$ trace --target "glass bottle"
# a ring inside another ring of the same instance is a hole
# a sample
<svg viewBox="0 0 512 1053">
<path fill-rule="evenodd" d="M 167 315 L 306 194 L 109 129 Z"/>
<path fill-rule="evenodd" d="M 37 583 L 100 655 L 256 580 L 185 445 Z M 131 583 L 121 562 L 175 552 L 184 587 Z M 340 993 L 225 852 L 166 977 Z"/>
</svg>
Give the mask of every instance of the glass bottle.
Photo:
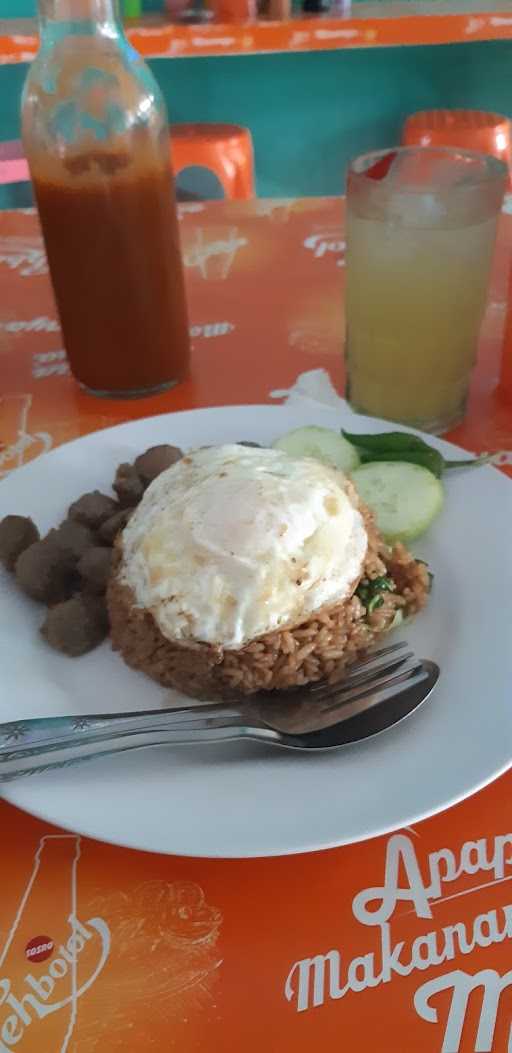
<svg viewBox="0 0 512 1053">
<path fill-rule="evenodd" d="M 73 375 L 90 393 L 113 397 L 147 395 L 164 389 L 187 375 L 189 334 L 165 104 L 151 72 L 127 41 L 111 0 L 40 0 L 40 49 L 27 75 L 22 102 L 23 143 L 31 173 L 66 350 Z"/>
</svg>

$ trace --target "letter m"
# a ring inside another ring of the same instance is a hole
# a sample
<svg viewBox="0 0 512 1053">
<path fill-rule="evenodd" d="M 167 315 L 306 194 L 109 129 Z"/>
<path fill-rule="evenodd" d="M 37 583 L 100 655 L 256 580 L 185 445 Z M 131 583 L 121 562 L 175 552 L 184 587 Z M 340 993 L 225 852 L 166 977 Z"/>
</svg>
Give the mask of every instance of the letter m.
<svg viewBox="0 0 512 1053">
<path fill-rule="evenodd" d="M 459 1053 L 462 1034 L 470 996 L 477 988 L 482 988 L 482 999 L 474 1053 L 493 1053 L 493 1044 L 498 1008 L 502 992 L 512 984 L 512 970 L 501 976 L 495 970 L 485 969 L 473 975 L 467 974 L 460 970 L 455 970 L 449 974 L 438 977 L 422 985 L 415 993 L 414 1004 L 418 1015 L 427 1021 L 435 1023 L 438 1019 L 438 1012 L 430 1003 L 431 998 L 443 991 L 452 988 L 452 996 L 441 1053 Z"/>
<path fill-rule="evenodd" d="M 287 977 L 285 988 L 285 996 L 289 1002 L 296 996 L 296 1008 L 298 1012 L 306 1010 L 311 1006 L 316 1007 L 324 1004 L 326 989 L 326 970 L 329 977 L 329 998 L 334 999 L 340 998 L 345 992 L 339 988 L 340 970 L 340 953 L 336 950 L 331 950 L 324 955 L 319 954 L 311 958 L 302 959 L 294 964 Z M 297 972 L 298 978 L 296 988 L 294 984 L 294 976 Z"/>
</svg>

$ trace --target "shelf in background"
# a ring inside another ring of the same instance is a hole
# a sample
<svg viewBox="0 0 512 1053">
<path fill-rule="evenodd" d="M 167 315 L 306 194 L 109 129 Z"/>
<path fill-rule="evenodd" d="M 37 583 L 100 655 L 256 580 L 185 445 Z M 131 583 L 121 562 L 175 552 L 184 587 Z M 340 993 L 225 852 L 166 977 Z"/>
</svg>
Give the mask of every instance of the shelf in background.
<svg viewBox="0 0 512 1053">
<path fill-rule="evenodd" d="M 508 0 L 501 3 L 487 3 L 483 0 L 415 2 L 394 3 L 385 1 L 378 3 L 361 2 L 354 5 L 349 17 L 315 16 L 298 16 L 288 21 L 278 22 L 261 19 L 255 22 L 194 25 L 177 24 L 158 16 L 146 16 L 139 21 L 127 23 L 127 33 L 134 47 L 146 58 L 215 56 L 285 52 L 297 52 L 405 45 L 438 44 L 512 39 L 512 3 Z M 37 34 L 34 20 L 0 20 L 0 65 L 32 61 L 37 49 Z"/>
</svg>

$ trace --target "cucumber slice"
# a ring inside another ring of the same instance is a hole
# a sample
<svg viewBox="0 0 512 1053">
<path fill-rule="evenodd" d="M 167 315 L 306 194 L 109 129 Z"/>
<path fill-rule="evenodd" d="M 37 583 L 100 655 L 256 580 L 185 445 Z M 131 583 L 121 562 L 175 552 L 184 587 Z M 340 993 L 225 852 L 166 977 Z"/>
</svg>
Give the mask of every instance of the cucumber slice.
<svg viewBox="0 0 512 1053">
<path fill-rule="evenodd" d="M 394 461 L 383 461 L 364 464 L 353 472 L 352 480 L 361 498 L 375 514 L 378 528 L 387 541 L 414 539 L 423 533 L 440 512 L 444 497 L 444 491 L 441 483 L 428 469 L 411 463 Z"/>
<path fill-rule="evenodd" d="M 351 473 L 360 463 L 360 459 L 355 447 L 340 434 L 333 430 L 316 426 L 306 426 L 289 432 L 274 442 L 273 447 L 284 451 L 293 457 L 301 458 L 311 457 L 331 467 L 337 468 L 346 473 Z"/>
</svg>

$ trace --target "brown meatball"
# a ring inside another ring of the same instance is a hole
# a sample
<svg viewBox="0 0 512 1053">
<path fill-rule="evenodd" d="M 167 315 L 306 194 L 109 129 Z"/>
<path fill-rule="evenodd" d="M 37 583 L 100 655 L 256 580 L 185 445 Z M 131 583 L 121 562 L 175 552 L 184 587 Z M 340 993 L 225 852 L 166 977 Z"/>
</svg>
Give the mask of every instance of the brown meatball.
<svg viewBox="0 0 512 1053">
<path fill-rule="evenodd" d="M 105 592 L 109 578 L 112 556 L 112 550 L 109 548 L 96 546 L 88 549 L 78 563 L 78 569 L 83 585 L 84 592 L 101 595 Z"/>
<path fill-rule="evenodd" d="M 31 545 L 39 539 L 39 532 L 31 518 L 12 514 L 5 517 L 0 523 L 0 560 L 8 570 L 13 571 L 19 556 Z"/>
<path fill-rule="evenodd" d="M 69 519 L 64 521 L 58 528 L 50 530 L 45 539 L 54 542 L 61 548 L 71 555 L 78 561 L 87 550 L 89 548 L 95 544 L 95 537 L 93 532 L 87 527 L 79 522 Z"/>
<path fill-rule="evenodd" d="M 108 618 L 104 602 L 98 597 L 78 595 L 51 608 L 48 612 L 40 631 L 43 636 L 51 647 L 71 657 L 83 655 L 94 648 L 104 640 L 108 633 Z"/>
<path fill-rule="evenodd" d="M 114 499 L 96 490 L 92 492 L 84 494 L 69 507 L 68 515 L 71 520 L 76 521 L 88 527 L 93 530 L 97 530 L 104 522 L 119 510 L 119 506 Z"/>
<path fill-rule="evenodd" d="M 113 489 L 118 496 L 119 502 L 122 507 L 134 507 L 141 499 L 144 492 L 144 485 L 137 471 L 133 465 L 128 463 L 123 463 L 118 466 L 113 485 Z"/>
<path fill-rule="evenodd" d="M 16 579 L 21 589 L 32 598 L 40 602 L 51 604 L 56 603 L 71 596 L 77 585 L 76 558 L 60 547 L 51 539 L 36 542 L 27 548 L 19 557 L 16 564 Z"/>
<path fill-rule="evenodd" d="M 164 444 L 152 447 L 135 459 L 134 466 L 145 486 L 149 485 L 158 475 L 181 459 L 184 455 L 179 448 L 169 445 Z"/>
<path fill-rule="evenodd" d="M 102 524 L 99 530 L 99 537 L 101 541 L 108 545 L 113 545 L 115 539 L 117 535 L 124 527 L 131 517 L 133 510 L 132 508 L 124 508 Z"/>
</svg>

